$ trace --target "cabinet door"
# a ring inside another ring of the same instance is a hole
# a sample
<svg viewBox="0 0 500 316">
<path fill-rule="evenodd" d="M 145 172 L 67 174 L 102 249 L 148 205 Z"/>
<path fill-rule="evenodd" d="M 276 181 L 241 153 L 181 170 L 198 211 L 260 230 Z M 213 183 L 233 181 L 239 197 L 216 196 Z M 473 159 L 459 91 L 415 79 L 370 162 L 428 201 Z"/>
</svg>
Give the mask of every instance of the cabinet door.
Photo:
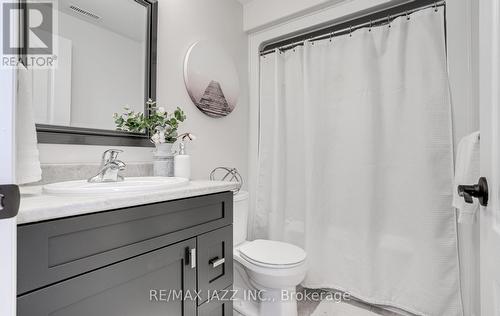
<svg viewBox="0 0 500 316">
<path fill-rule="evenodd" d="M 101 316 L 136 316 L 141 315 L 156 316 L 175 315 L 196 316 L 196 300 L 182 300 L 182 296 L 171 295 L 182 291 L 196 291 L 196 269 L 192 269 L 185 258 L 190 249 L 196 246 L 195 238 L 135 257 L 56 284 L 22 296 L 18 297 L 18 316 L 87 316 L 92 315 Z"/>
<path fill-rule="evenodd" d="M 200 292 L 200 298 L 198 304 L 201 304 L 207 300 L 209 296 L 218 291 L 229 287 L 233 282 L 233 227 L 230 225 L 199 236 L 197 237 L 198 253 L 197 259 L 198 271 L 198 289 Z"/>
<path fill-rule="evenodd" d="M 225 290 L 220 291 L 217 297 L 218 299 L 214 296 L 212 300 L 207 301 L 198 308 L 198 316 L 232 316 L 233 314 L 232 302 L 231 298 L 232 294 L 232 290 L 231 287 Z"/>
</svg>

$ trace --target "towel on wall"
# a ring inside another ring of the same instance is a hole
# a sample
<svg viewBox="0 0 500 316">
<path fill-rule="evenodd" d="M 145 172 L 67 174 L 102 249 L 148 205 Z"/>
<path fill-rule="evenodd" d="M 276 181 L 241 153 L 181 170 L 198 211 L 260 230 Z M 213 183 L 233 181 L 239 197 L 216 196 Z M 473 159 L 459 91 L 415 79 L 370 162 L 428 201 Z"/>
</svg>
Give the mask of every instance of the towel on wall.
<svg viewBox="0 0 500 316">
<path fill-rule="evenodd" d="M 39 181 L 42 173 L 39 158 L 39 153 L 37 145 L 37 138 L 32 97 L 33 86 L 32 88 L 33 76 L 33 72 L 21 66 L 17 73 L 17 81 L 16 124 L 15 133 L 16 141 L 16 168 L 15 172 L 16 184 L 25 184 Z"/>
<path fill-rule="evenodd" d="M 474 223 L 476 220 L 476 214 L 479 207 L 478 199 L 474 199 L 472 204 L 466 203 L 463 197 L 458 195 L 457 186 L 460 185 L 477 183 L 480 176 L 480 134 L 479 131 L 462 138 L 458 145 L 455 168 L 453 206 L 459 210 L 459 214 L 458 223 Z"/>
</svg>

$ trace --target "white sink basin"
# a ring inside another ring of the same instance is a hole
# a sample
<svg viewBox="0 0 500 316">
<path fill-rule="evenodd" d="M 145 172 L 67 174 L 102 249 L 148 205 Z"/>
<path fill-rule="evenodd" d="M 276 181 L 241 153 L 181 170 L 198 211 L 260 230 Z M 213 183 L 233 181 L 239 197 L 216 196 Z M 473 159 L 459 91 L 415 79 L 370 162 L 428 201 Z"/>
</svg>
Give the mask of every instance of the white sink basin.
<svg viewBox="0 0 500 316">
<path fill-rule="evenodd" d="M 165 190 L 180 187 L 188 184 L 189 180 L 184 178 L 172 177 L 130 177 L 120 182 L 87 183 L 87 180 L 82 180 L 62 182 L 45 185 L 43 188 L 44 192 L 50 194 L 82 194 L 86 195 L 91 194 L 100 194 L 140 192 L 149 192 L 157 190 Z"/>
</svg>

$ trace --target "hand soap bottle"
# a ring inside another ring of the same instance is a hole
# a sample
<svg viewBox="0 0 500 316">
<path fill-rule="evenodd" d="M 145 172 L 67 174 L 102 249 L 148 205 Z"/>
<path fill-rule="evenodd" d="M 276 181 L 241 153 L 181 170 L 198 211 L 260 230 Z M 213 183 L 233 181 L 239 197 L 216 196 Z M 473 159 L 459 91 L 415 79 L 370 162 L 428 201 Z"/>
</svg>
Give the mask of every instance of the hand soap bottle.
<svg viewBox="0 0 500 316">
<path fill-rule="evenodd" d="M 183 140 L 179 144 L 179 153 L 175 156 L 174 161 L 174 173 L 175 177 L 180 177 L 190 179 L 191 173 L 191 167 L 190 156 L 186 154 L 185 144 Z"/>
</svg>

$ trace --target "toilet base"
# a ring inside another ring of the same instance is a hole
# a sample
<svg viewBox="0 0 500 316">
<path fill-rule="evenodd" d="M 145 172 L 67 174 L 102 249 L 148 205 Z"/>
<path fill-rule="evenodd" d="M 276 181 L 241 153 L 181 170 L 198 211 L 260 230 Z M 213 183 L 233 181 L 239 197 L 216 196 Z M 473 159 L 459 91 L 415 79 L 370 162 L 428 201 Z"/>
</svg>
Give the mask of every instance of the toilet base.
<svg viewBox="0 0 500 316">
<path fill-rule="evenodd" d="M 257 284 L 249 278 L 243 266 L 235 261 L 234 268 L 234 288 L 237 292 L 236 298 L 233 304 L 234 315 L 243 316 L 297 316 L 297 303 L 295 293 L 295 288 L 279 289 L 270 289 Z M 255 296 L 248 295 L 249 292 L 260 293 L 256 301 Z M 286 295 L 281 294 L 284 290 Z"/>
<path fill-rule="evenodd" d="M 259 316 L 297 316 L 298 314 L 297 308 L 296 293 L 296 288 L 276 289 L 271 289 L 263 287 L 257 284 L 250 279 L 250 281 L 254 287 L 262 291 L 261 300 L 259 306 Z"/>
<path fill-rule="evenodd" d="M 235 316 L 259 316 L 259 303 L 257 300 L 249 299 L 251 296 L 247 294 L 250 291 L 254 291 L 253 286 L 249 283 L 249 279 L 244 267 L 235 261 L 233 267 L 234 271 L 234 275 L 233 288 L 236 293 L 233 303 L 233 311 Z"/>
</svg>

